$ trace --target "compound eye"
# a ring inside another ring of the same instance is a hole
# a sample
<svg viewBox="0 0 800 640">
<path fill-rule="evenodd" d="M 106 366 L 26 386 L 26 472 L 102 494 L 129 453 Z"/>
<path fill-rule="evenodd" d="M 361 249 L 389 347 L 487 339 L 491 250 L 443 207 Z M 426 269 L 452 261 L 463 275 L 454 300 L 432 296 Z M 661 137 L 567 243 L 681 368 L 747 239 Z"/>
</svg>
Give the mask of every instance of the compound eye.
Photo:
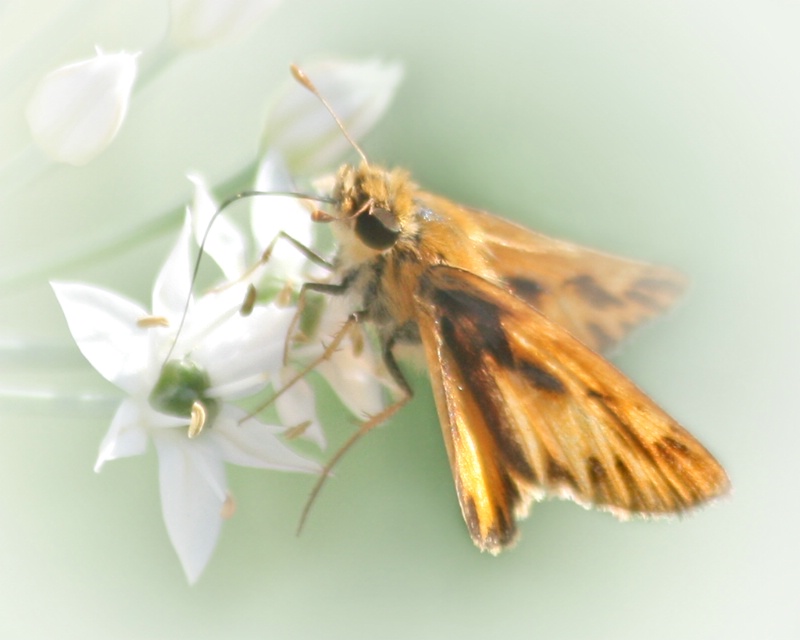
<svg viewBox="0 0 800 640">
<path fill-rule="evenodd" d="M 389 210 L 382 208 L 374 208 L 358 215 L 355 224 L 355 232 L 364 244 L 375 250 L 385 250 L 394 245 L 400 233 L 400 229 L 395 215 Z"/>
</svg>

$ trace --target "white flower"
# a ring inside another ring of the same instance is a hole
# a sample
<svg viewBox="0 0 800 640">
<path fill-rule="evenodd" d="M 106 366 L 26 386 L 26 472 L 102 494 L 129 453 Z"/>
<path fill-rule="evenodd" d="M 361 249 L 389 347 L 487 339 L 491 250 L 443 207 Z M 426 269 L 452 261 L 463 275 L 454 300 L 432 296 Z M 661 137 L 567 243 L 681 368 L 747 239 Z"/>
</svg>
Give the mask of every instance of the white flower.
<svg viewBox="0 0 800 640">
<path fill-rule="evenodd" d="M 26 110 L 26 116 L 33 138 L 49 157 L 57 161 L 77 165 L 84 165 L 104 150 L 115 137 L 126 115 L 130 97 L 137 70 L 137 54 L 123 52 L 107 54 L 97 48 L 95 57 L 58 68 L 45 76 L 35 90 Z"/>
<path fill-rule="evenodd" d="M 232 41 L 243 37 L 253 28 L 278 4 L 278 0 L 170 0 L 171 22 L 171 38 L 180 46 L 188 48 L 205 48 L 226 40 Z"/>
<path fill-rule="evenodd" d="M 293 80 L 278 96 L 271 106 L 265 125 L 262 140 L 262 149 L 280 151 L 292 171 L 303 173 L 329 169 L 351 146 L 317 97 Z M 360 62 L 350 62 L 330 60 L 304 65 L 303 70 L 328 102 L 354 139 L 359 140 L 382 117 L 392 99 L 403 74 L 401 65 L 372 60 Z"/>
<path fill-rule="evenodd" d="M 52 283 L 73 336 L 85 357 L 103 376 L 126 393 L 100 449 L 96 470 L 109 460 L 142 454 L 150 437 L 158 454 L 162 509 L 169 536 L 190 582 L 194 582 L 207 564 L 219 536 L 222 520 L 231 507 L 223 462 L 254 467 L 311 472 L 319 471 L 319 466 L 291 451 L 277 437 L 284 429 L 263 424 L 227 401 L 260 389 L 281 366 L 284 337 L 294 311 L 261 304 L 248 318 L 237 313 L 243 291 L 237 286 L 193 300 L 167 366 L 161 367 L 172 345 L 190 291 L 188 220 L 154 287 L 151 312 L 112 292 L 83 284 Z M 205 426 L 196 437 L 189 438 L 188 425 L 204 427 L 189 412 L 194 405 L 207 413 Z"/>
<path fill-rule="evenodd" d="M 311 295 L 297 325 L 298 334 L 288 335 L 301 282 L 324 279 L 330 275 L 285 240 L 278 240 L 268 263 L 259 265 L 249 249 L 253 243 L 259 255 L 282 231 L 315 252 L 316 235 L 308 210 L 297 200 L 279 196 L 254 198 L 250 215 L 254 243 L 219 208 L 201 178 L 192 176 L 196 194 L 180 237 L 155 284 L 150 311 L 112 292 L 81 284 L 59 283 L 52 284 L 78 347 L 96 369 L 125 393 L 98 454 L 96 470 L 109 460 L 141 454 L 151 438 L 158 454 L 162 509 L 169 535 L 189 580 L 194 582 L 206 566 L 220 534 L 222 520 L 231 510 L 223 463 L 311 472 L 320 470 L 319 465 L 292 452 L 276 436 L 301 436 L 323 447 L 326 441 L 317 415 L 313 386 L 296 373 L 312 366 L 355 415 L 374 414 L 384 407 L 385 387 L 393 387 L 370 341 L 353 329 L 323 361 L 326 346 L 343 326 L 351 309 L 343 298 Z M 307 90 L 297 87 L 298 93 L 278 101 L 267 127 L 269 146 L 257 174 L 256 189 L 273 192 L 293 189 L 291 174 L 283 163 L 282 150 L 295 155 L 297 166 L 308 168 L 336 160 L 350 149 L 329 114 Z M 330 73 L 308 70 L 356 138 L 381 115 L 400 76 L 399 68 L 370 63 L 364 66 L 332 64 Z M 196 299 L 190 298 L 191 270 L 189 247 L 192 234 L 219 267 L 227 284 Z M 274 408 L 286 429 L 265 425 L 230 402 L 268 388 L 282 389 Z M 249 316 L 239 313 L 248 285 L 255 285 L 259 294 Z M 288 365 L 282 360 L 288 339 Z M 294 109 L 306 104 L 306 113 Z"/>
<path fill-rule="evenodd" d="M 384 387 L 392 386 L 368 340 L 358 349 L 349 335 L 329 358 L 319 363 L 315 370 L 331 387 L 351 412 L 360 417 L 377 413 L 384 406 Z M 251 210 L 251 223 L 257 246 L 263 249 L 282 231 L 313 250 L 313 223 L 308 211 L 295 199 L 281 196 L 259 196 L 254 198 Z M 345 323 L 349 310 L 346 299 L 329 296 L 322 300 L 322 308 L 308 307 L 304 315 L 312 320 L 312 334 L 289 352 L 291 364 L 272 379 L 274 389 L 281 388 L 299 369 L 321 357 L 325 346 Z M 279 238 L 268 263 L 252 271 L 242 284 L 250 283 L 273 291 L 277 282 L 298 291 L 300 284 L 311 279 L 309 273 L 321 279 L 328 274 L 322 269 L 313 267 L 298 249 L 285 240 Z M 277 399 L 276 408 L 282 423 L 286 425 L 308 424 L 302 435 L 322 447 L 325 443 L 324 434 L 316 412 L 313 391 L 306 381 L 301 380 L 294 383 L 290 390 Z M 222 236 L 229 237 L 236 235 L 230 228 L 233 224 L 224 213 L 216 217 L 206 243 L 207 252 L 229 278 L 234 277 L 228 265 L 246 263 L 243 242 L 217 242 L 214 227 L 220 225 Z M 257 173 L 256 190 L 268 192 L 292 190 L 293 186 L 287 170 L 279 154 L 272 150 L 264 158 Z M 207 223 L 215 211 L 214 199 L 206 192 L 202 179 L 192 177 L 196 189 L 191 216 Z M 196 229 L 202 229 L 204 225 L 193 222 Z"/>
</svg>

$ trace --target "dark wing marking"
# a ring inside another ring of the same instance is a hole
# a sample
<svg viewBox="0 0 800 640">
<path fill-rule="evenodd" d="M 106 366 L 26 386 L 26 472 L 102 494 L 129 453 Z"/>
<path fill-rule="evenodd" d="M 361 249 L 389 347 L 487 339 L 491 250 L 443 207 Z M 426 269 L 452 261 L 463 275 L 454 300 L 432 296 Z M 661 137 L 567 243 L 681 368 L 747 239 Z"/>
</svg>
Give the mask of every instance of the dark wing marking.
<svg viewBox="0 0 800 640">
<path fill-rule="evenodd" d="M 613 366 L 553 322 L 509 292 L 469 272 L 447 266 L 435 266 L 423 273 L 417 295 L 419 329 L 429 366 L 437 406 L 462 512 L 476 545 L 495 554 L 513 542 L 516 534 L 515 520 L 525 516 L 532 500 L 551 495 L 606 509 L 623 518 L 631 514 L 656 515 L 682 512 L 727 491 L 728 481 L 723 469 L 698 441 L 672 419 Z"/>
</svg>

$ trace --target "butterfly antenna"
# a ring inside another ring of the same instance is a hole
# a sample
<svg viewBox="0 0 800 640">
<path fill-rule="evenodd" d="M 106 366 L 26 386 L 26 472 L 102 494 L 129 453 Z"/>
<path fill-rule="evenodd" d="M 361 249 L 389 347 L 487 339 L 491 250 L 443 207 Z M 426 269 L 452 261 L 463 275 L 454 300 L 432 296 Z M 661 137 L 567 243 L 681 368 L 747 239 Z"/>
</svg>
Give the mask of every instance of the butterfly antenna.
<svg viewBox="0 0 800 640">
<path fill-rule="evenodd" d="M 360 147 L 350 135 L 343 123 L 327 100 L 323 97 L 319 91 L 306 74 L 296 65 L 292 64 L 290 67 L 291 72 L 295 79 L 315 96 L 317 97 L 333 118 L 345 137 L 361 158 L 365 165 L 369 165 L 366 155 Z"/>
</svg>

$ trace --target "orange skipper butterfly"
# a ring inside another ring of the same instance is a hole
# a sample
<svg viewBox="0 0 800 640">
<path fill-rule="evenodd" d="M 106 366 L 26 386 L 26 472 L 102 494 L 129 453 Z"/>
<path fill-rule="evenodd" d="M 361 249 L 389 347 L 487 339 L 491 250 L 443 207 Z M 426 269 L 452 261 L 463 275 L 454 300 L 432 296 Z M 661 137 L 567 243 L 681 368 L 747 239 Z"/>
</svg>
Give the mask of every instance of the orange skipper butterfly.
<svg viewBox="0 0 800 640">
<path fill-rule="evenodd" d="M 308 290 L 348 296 L 353 312 L 326 352 L 331 353 L 349 330 L 363 322 L 374 329 L 386 368 L 402 393 L 398 400 L 364 422 L 327 465 L 309 500 L 310 504 L 332 466 L 359 437 L 397 412 L 414 394 L 395 358 L 398 348 L 411 345 L 424 353 L 460 506 L 474 544 L 494 555 L 516 541 L 518 520 L 526 516 L 533 501 L 553 496 L 609 511 L 618 517 L 679 514 L 728 491 L 727 474 L 711 454 L 691 435 L 600 354 L 614 347 L 635 327 L 669 308 L 685 288 L 685 278 L 671 269 L 620 258 L 543 236 L 507 221 L 420 189 L 403 169 L 388 170 L 371 164 L 303 71 L 292 66 L 294 77 L 322 101 L 362 159 L 358 166 L 341 166 L 332 193 L 333 213 L 316 212 L 315 220 L 329 223 L 338 242 L 331 282 L 305 284 L 300 296 Z"/>
</svg>

